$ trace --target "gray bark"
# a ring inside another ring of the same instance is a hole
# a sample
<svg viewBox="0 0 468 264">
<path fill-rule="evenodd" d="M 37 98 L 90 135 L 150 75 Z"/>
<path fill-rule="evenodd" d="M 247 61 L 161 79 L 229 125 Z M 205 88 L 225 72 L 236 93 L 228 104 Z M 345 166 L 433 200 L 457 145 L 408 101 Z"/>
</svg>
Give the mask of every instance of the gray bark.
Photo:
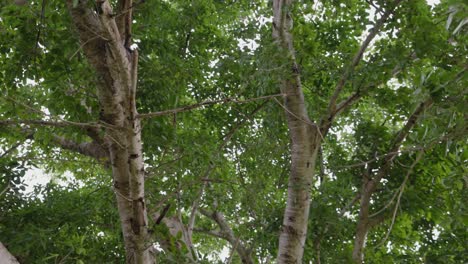
<svg viewBox="0 0 468 264">
<path fill-rule="evenodd" d="M 292 35 L 290 31 L 292 28 L 292 19 L 288 10 L 291 6 L 293 0 L 275 0 L 273 3 L 273 10 L 274 14 L 273 23 L 273 36 L 280 50 L 289 61 L 291 69 L 290 76 L 283 78 L 281 82 L 281 90 L 285 95 L 284 106 L 287 118 L 291 142 L 291 171 L 289 179 L 287 203 L 284 214 L 283 223 L 279 239 L 279 246 L 277 260 L 278 263 L 302 263 L 303 254 L 307 231 L 307 226 L 309 213 L 311 185 L 312 185 L 317 154 L 320 147 L 321 137 L 316 125 L 310 121 L 306 111 L 299 70 L 295 58 Z"/>
<path fill-rule="evenodd" d="M 101 109 L 101 121 L 105 126 L 104 144 L 107 148 L 109 155 L 113 178 L 113 185 L 116 195 L 117 203 L 125 245 L 127 263 L 154 263 L 154 259 L 150 251 L 150 245 L 146 244 L 148 238 L 147 221 L 144 192 L 144 171 L 140 124 L 135 104 L 135 98 L 137 74 L 137 52 L 130 50 L 129 45 L 130 27 L 124 20 L 120 20 L 118 26 L 115 20 L 115 16 L 108 0 L 96 1 L 97 12 L 88 8 L 87 0 L 79 0 L 77 4 L 73 5 L 73 1 L 67 1 L 73 22 L 78 32 L 82 48 L 88 60 L 97 73 L 97 93 Z M 122 16 L 131 16 L 130 11 Z M 129 3 L 119 3 L 126 7 Z"/>
<path fill-rule="evenodd" d="M 15 257 L 10 253 L 4 245 L 0 242 L 0 263 L 5 264 L 19 264 L 19 263 Z"/>
</svg>

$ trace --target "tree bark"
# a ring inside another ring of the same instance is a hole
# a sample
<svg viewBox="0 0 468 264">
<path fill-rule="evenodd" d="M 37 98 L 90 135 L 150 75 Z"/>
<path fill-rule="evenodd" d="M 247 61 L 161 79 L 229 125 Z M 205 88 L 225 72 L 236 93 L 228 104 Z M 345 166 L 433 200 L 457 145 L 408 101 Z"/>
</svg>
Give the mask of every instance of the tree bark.
<svg viewBox="0 0 468 264">
<path fill-rule="evenodd" d="M 15 257 L 10 253 L 4 245 L 0 242 L 0 263 L 5 264 L 19 264 L 19 263 Z"/>
<path fill-rule="evenodd" d="M 78 32 L 82 48 L 88 60 L 97 72 L 97 93 L 101 109 L 100 118 L 102 123 L 106 124 L 104 140 L 109 153 L 112 170 L 113 182 L 125 245 L 127 263 L 154 263 L 154 258 L 150 251 L 151 245 L 146 244 L 148 238 L 147 221 L 144 192 L 144 173 L 143 154 L 141 142 L 141 128 L 135 103 L 138 56 L 137 51 L 130 50 L 130 28 L 115 21 L 115 16 L 108 0 L 96 1 L 96 11 L 89 9 L 89 5 L 86 0 L 72 1 L 68 0 L 67 4 L 74 24 Z M 116 17 L 132 15 L 128 12 Z M 127 3 L 123 6 L 131 5 Z"/>
<path fill-rule="evenodd" d="M 320 132 L 317 128 L 317 125 L 311 122 L 306 111 L 299 70 L 298 65 L 295 59 L 295 53 L 293 45 L 293 38 L 290 31 L 292 28 L 292 19 L 289 10 L 291 8 L 292 0 L 275 0 L 273 3 L 273 37 L 280 50 L 288 60 L 291 70 L 290 75 L 282 79 L 281 84 L 281 92 L 285 94 L 284 107 L 286 113 L 291 142 L 291 171 L 289 179 L 287 203 L 284 214 L 283 223 L 279 239 L 279 246 L 277 260 L 278 263 L 302 263 L 303 254 L 306 237 L 310 203 L 310 195 L 317 155 L 321 142 Z"/>
</svg>

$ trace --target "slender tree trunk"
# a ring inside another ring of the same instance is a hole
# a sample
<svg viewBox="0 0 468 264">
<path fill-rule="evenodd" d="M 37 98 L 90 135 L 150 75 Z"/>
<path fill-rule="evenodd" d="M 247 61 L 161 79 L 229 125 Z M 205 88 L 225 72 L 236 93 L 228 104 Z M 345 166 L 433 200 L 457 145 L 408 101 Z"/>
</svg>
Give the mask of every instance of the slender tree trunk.
<svg viewBox="0 0 468 264">
<path fill-rule="evenodd" d="M 285 95 L 284 108 L 285 108 L 291 141 L 291 171 L 288 186 L 288 195 L 286 208 L 284 214 L 283 224 L 279 239 L 279 248 L 277 260 L 278 263 L 302 263 L 303 254 L 306 237 L 310 203 L 310 195 L 317 155 L 321 142 L 320 133 L 315 124 L 310 121 L 306 111 L 298 66 L 295 59 L 292 34 L 289 32 L 292 28 L 292 19 L 288 10 L 291 6 L 292 0 L 275 0 L 273 3 L 274 16 L 273 21 L 273 36 L 280 50 L 289 60 L 289 64 L 291 68 L 291 73 L 281 81 L 281 90 Z"/>
<path fill-rule="evenodd" d="M 364 251 L 367 235 L 370 227 L 369 224 L 369 214 L 370 200 L 372 192 L 373 191 L 369 188 L 373 186 L 368 184 L 371 183 L 367 180 L 364 180 L 363 186 L 361 191 L 361 195 L 360 210 L 357 225 L 352 258 L 355 263 L 362 263 L 363 259 L 363 249 Z"/>
<path fill-rule="evenodd" d="M 369 230 L 377 224 L 381 222 L 382 219 L 376 218 L 369 218 L 370 205 L 370 201 L 373 194 L 383 178 L 386 177 L 392 166 L 394 160 L 398 154 L 402 143 L 420 119 L 422 113 L 432 106 L 433 102 L 432 98 L 428 98 L 420 103 L 411 115 L 410 115 L 402 129 L 397 133 L 394 139 L 392 147 L 389 150 L 390 155 L 386 155 L 379 169 L 371 179 L 369 174 L 364 177 L 361 192 L 361 198 L 360 209 L 356 232 L 352 257 L 355 263 L 362 263 L 364 259 L 364 253 L 366 238 Z"/>
<path fill-rule="evenodd" d="M 96 11 L 90 9 L 86 0 L 69 1 L 67 3 L 74 23 L 78 31 L 82 48 L 88 60 L 97 72 L 97 94 L 101 108 L 100 122 L 105 128 L 104 144 L 109 153 L 113 178 L 113 182 L 125 245 L 127 263 L 154 263 L 154 259 L 150 251 L 150 245 L 146 244 L 148 238 L 147 223 L 147 216 L 144 193 L 144 173 L 143 154 L 141 142 L 141 129 L 137 114 L 135 103 L 138 57 L 137 51 L 130 50 L 130 25 L 124 17 L 131 19 L 131 11 L 127 10 L 119 16 L 115 15 L 108 0 L 96 1 Z M 130 4 L 119 1 L 119 6 L 125 6 Z M 115 21 L 117 16 L 120 21 Z"/>
</svg>

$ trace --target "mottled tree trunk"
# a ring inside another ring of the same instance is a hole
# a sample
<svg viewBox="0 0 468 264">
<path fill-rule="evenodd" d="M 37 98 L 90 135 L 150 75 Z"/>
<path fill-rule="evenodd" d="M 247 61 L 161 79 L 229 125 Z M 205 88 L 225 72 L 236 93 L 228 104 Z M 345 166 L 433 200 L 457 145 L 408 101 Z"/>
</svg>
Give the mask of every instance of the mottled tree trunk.
<svg viewBox="0 0 468 264">
<path fill-rule="evenodd" d="M 273 3 L 274 16 L 273 21 L 273 36 L 277 44 L 279 49 L 287 59 L 291 69 L 290 75 L 282 78 L 281 83 L 281 90 L 285 95 L 284 105 L 291 141 L 291 171 L 289 179 L 287 204 L 285 209 L 282 228 L 279 239 L 279 247 L 277 261 L 279 263 L 302 263 L 303 254 L 306 237 L 310 203 L 310 196 L 313 179 L 315 164 L 321 141 L 320 134 L 316 125 L 310 121 L 306 111 L 299 71 L 295 58 L 292 35 L 290 31 L 292 28 L 292 19 L 288 10 L 292 2 L 291 0 L 282 1 L 276 0 Z"/>
<path fill-rule="evenodd" d="M 97 94 L 101 108 L 100 123 L 104 128 L 104 145 L 108 151 L 113 177 L 113 188 L 116 195 L 117 203 L 125 245 L 127 263 L 154 263 L 154 258 L 150 251 L 151 245 L 148 245 L 147 216 L 144 192 L 144 170 L 140 123 L 137 117 L 135 98 L 137 79 L 138 54 L 136 50 L 131 51 L 130 32 L 131 10 L 124 8 L 131 5 L 131 1 L 123 0 L 119 2 L 120 12 L 125 11 L 117 17 L 108 1 L 96 1 L 96 10 L 91 10 L 86 0 L 79 0 L 78 2 L 72 1 L 67 2 L 74 24 L 78 32 L 82 48 L 88 60 L 97 72 Z"/>
</svg>

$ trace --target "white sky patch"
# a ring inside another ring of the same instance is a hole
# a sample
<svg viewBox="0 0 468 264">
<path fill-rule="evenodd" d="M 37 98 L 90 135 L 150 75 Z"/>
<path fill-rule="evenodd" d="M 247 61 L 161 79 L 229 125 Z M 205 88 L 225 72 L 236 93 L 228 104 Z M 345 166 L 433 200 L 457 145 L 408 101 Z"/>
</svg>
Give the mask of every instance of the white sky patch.
<svg viewBox="0 0 468 264">
<path fill-rule="evenodd" d="M 52 177 L 52 176 L 46 173 L 42 170 L 38 168 L 34 168 L 27 171 L 24 177 L 24 181 L 26 185 L 26 188 L 24 192 L 25 194 L 29 194 L 33 192 L 34 191 L 34 187 L 39 185 L 43 185 L 51 181 Z"/>
<path fill-rule="evenodd" d="M 238 47 L 242 49 L 247 49 L 251 52 L 248 53 L 250 53 L 256 50 L 259 46 L 258 42 L 257 41 L 259 40 L 259 36 L 255 36 L 257 37 L 254 39 L 238 39 Z"/>
<path fill-rule="evenodd" d="M 433 228 L 432 233 L 432 237 L 434 240 L 438 240 L 439 236 L 441 232 L 441 227 L 438 225 L 437 225 Z"/>
<path fill-rule="evenodd" d="M 427 0 L 427 3 L 431 6 L 433 7 L 439 4 L 440 4 L 440 0 Z"/>
</svg>

